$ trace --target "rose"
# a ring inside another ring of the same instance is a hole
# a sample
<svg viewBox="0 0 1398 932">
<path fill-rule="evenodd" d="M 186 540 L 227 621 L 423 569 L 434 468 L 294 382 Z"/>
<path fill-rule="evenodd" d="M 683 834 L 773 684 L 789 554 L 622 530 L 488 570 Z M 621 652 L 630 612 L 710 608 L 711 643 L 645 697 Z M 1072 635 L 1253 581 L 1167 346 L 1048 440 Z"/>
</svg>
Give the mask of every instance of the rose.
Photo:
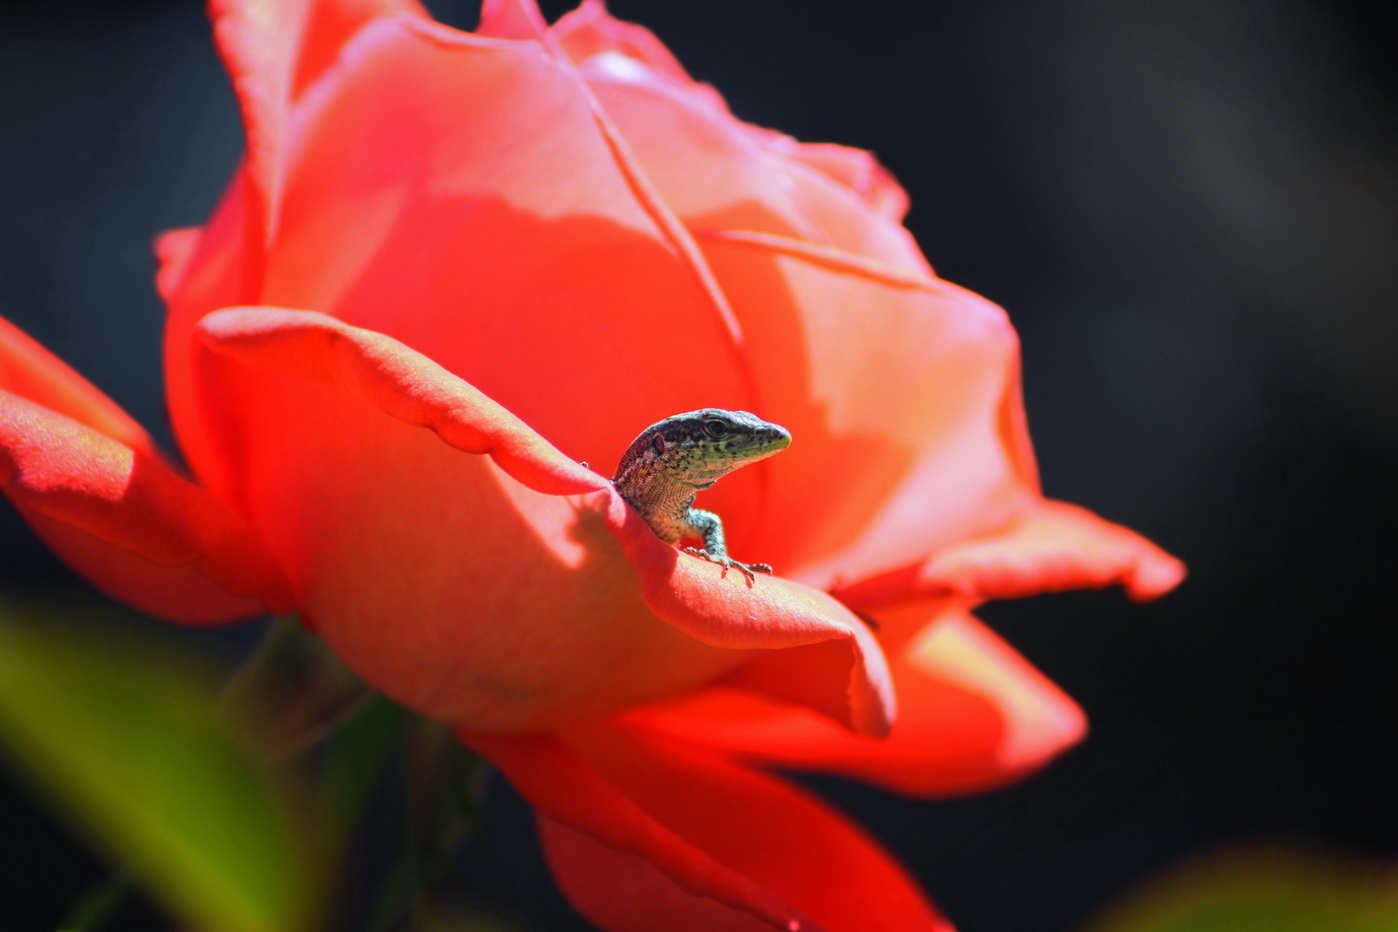
<svg viewBox="0 0 1398 932">
<path fill-rule="evenodd" d="M 1077 706 L 968 614 L 981 600 L 1119 582 L 1140 599 L 1164 593 L 1181 578 L 1179 564 L 1133 533 L 1040 495 L 1021 416 L 1015 338 L 998 308 L 935 277 L 901 225 L 904 194 L 866 152 L 798 142 L 736 121 L 712 89 L 693 82 L 654 37 L 589 3 L 548 30 L 528 2 L 488 2 L 475 36 L 436 25 L 409 2 L 280 4 L 228 1 L 213 11 L 247 124 L 249 157 L 210 223 L 162 239 L 160 287 L 170 307 L 166 352 L 171 417 L 194 482 L 164 461 L 143 431 L 96 390 L 11 327 L 0 333 L 0 435 L 6 492 L 49 544 L 105 591 L 157 615 L 195 624 L 297 609 L 371 685 L 457 728 L 464 741 L 495 761 L 538 810 L 545 847 L 560 883 L 583 912 L 605 928 L 935 928 L 937 914 L 879 847 L 811 797 L 758 768 L 765 764 L 833 770 L 923 796 L 984 788 L 1032 772 L 1083 733 Z M 722 481 L 702 502 L 724 517 L 735 556 L 776 565 L 753 585 L 660 543 L 602 477 L 642 426 L 703 405 L 751 409 L 793 430 L 793 448 Z"/>
</svg>

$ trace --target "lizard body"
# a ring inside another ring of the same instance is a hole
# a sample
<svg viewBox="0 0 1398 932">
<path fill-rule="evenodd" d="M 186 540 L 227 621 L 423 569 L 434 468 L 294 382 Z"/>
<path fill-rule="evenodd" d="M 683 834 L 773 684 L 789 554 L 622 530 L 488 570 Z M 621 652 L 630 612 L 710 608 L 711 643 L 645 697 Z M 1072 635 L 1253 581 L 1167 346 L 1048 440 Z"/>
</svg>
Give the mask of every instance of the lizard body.
<svg viewBox="0 0 1398 932">
<path fill-rule="evenodd" d="M 745 564 L 728 557 L 721 519 L 716 514 L 692 507 L 698 492 L 708 488 L 729 472 L 777 453 L 788 446 L 791 440 L 788 430 L 743 411 L 706 408 L 666 418 L 646 429 L 627 447 L 612 481 L 619 494 L 636 510 L 661 540 L 674 544 L 689 536 L 703 540 L 703 550 L 685 548 L 689 552 L 725 568 L 737 568 L 752 581 L 754 572 L 771 573 L 771 567 L 761 563 Z"/>
</svg>

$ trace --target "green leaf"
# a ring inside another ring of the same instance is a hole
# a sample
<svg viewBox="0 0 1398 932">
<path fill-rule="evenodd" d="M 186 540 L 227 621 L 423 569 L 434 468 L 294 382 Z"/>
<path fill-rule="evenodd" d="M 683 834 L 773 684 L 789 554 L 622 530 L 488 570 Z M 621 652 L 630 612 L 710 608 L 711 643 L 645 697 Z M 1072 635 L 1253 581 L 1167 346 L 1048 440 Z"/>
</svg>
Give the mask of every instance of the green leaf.
<svg viewBox="0 0 1398 932">
<path fill-rule="evenodd" d="M 1090 926 L 1088 932 L 1312 932 L 1392 932 L 1398 928 L 1398 888 L 1387 866 L 1370 866 L 1347 859 L 1284 848 L 1261 848 L 1214 855 L 1189 862 L 1144 885 Z"/>
<path fill-rule="evenodd" d="M 149 637 L 120 636 L 110 627 L 78 626 L 30 613 L 21 622 L 10 610 L 0 618 L 0 747 L 30 781 L 173 915 L 202 932 L 292 932 L 306 928 L 311 895 L 308 863 L 283 790 L 257 757 L 214 713 L 219 674 L 201 657 Z"/>
</svg>

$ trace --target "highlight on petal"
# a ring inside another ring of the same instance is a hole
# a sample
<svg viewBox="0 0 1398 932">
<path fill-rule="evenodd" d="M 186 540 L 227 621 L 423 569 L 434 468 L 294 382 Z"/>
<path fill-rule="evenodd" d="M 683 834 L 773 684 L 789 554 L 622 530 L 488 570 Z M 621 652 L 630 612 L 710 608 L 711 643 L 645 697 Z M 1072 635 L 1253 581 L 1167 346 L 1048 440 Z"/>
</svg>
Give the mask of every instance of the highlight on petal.
<svg viewBox="0 0 1398 932">
<path fill-rule="evenodd" d="M 752 694 L 723 687 L 635 711 L 627 717 L 634 725 L 715 747 L 769 766 L 836 773 L 867 781 L 912 796 L 937 797 L 984 791 L 1016 781 L 1039 769 L 1083 738 L 1087 725 L 1081 709 L 1044 675 L 962 607 L 946 608 L 892 665 L 899 693 L 899 716 L 887 738 L 879 741 L 852 734 L 805 710 L 784 707 Z"/>
<path fill-rule="evenodd" d="M 9 392 L 0 391 L 0 484 L 31 525 L 74 568 L 107 593 L 139 609 L 175 621 L 198 624 L 235 620 L 266 610 L 283 611 L 292 607 L 280 570 L 241 520 L 199 487 L 178 476 L 156 456 Z"/>
<path fill-rule="evenodd" d="M 650 929 L 778 929 L 787 932 L 907 932 L 951 929 L 894 859 L 841 815 L 800 789 L 693 744 L 614 725 L 605 725 L 555 738 L 484 738 L 462 732 L 462 741 L 491 760 L 538 812 L 546 855 L 564 893 L 591 922 L 614 932 L 643 932 Z"/>
<path fill-rule="evenodd" d="M 953 595 L 979 600 L 1022 597 L 1049 592 L 1122 585 L 1131 599 L 1142 602 L 1158 598 L 1178 586 L 1187 573 L 1183 564 L 1144 537 L 1122 526 L 1107 521 L 1084 509 L 1064 502 L 1044 500 L 1001 531 L 943 548 L 922 564 L 875 577 L 841 589 L 840 597 L 859 607 L 873 609 L 912 598 Z"/>
<path fill-rule="evenodd" d="M 694 84 L 680 62 L 655 35 L 643 26 L 618 20 L 609 15 L 602 0 L 585 0 L 576 9 L 566 14 L 550 29 L 550 33 L 574 64 L 580 64 L 590 58 L 603 55 L 618 55 L 642 64 L 677 82 Z"/>
</svg>

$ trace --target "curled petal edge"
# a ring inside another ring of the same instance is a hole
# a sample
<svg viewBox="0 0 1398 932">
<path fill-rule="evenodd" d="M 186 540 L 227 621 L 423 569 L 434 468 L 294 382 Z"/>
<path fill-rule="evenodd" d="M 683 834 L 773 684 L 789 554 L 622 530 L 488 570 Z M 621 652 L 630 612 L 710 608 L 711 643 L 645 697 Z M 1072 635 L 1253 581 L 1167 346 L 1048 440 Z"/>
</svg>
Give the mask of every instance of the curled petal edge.
<svg viewBox="0 0 1398 932">
<path fill-rule="evenodd" d="M 405 422 L 431 430 L 451 447 L 473 454 L 490 456 L 507 474 L 536 491 L 559 495 L 582 494 L 609 488 L 608 480 L 568 458 L 507 410 L 457 376 L 391 337 L 347 324 L 319 312 L 268 307 L 235 307 L 214 312 L 202 318 L 197 329 L 203 350 L 249 367 L 293 372 L 310 379 L 352 391 L 386 413 Z"/>
<path fill-rule="evenodd" d="M 772 651 L 755 659 L 740 674 L 747 688 L 810 707 L 858 733 L 879 737 L 887 733 L 896 710 L 887 661 L 869 630 L 835 598 L 778 577 L 763 576 L 749 583 L 744 576 L 683 553 L 661 541 L 612 488 L 609 480 L 570 459 L 513 414 L 454 374 L 391 337 L 349 325 L 319 312 L 266 307 L 239 307 L 217 311 L 202 319 L 197 330 L 203 351 L 251 367 L 291 372 L 355 393 L 380 410 L 403 421 L 432 430 L 449 446 L 473 454 L 491 456 L 507 474 L 539 493 L 563 495 L 608 491 L 605 522 L 637 574 L 646 603 L 657 616 L 704 644 L 727 649 Z"/>
<path fill-rule="evenodd" d="M 973 601 L 1020 598 L 1038 594 L 1121 585 L 1133 601 L 1151 601 L 1179 586 L 1187 572 L 1183 563 L 1134 531 L 1103 519 L 1085 508 L 1058 501 L 1042 500 L 1001 531 L 944 548 L 923 562 L 840 588 L 839 598 L 858 609 L 872 610 L 913 599 L 960 597 Z"/>
</svg>

